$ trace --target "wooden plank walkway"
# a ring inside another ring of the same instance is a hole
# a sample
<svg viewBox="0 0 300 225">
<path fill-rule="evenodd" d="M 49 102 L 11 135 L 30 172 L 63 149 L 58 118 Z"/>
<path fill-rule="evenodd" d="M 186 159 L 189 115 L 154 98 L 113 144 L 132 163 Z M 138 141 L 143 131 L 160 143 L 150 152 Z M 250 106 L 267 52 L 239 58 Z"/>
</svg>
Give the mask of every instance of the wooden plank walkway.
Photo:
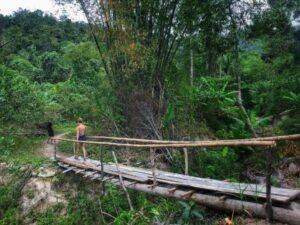
<svg viewBox="0 0 300 225">
<path fill-rule="evenodd" d="M 241 183 L 222 181 L 205 178 L 201 178 L 179 174 L 156 170 L 155 173 L 156 183 L 161 184 L 170 185 L 174 188 L 182 187 L 191 190 L 206 191 L 225 195 L 234 196 L 241 199 L 245 197 L 256 199 L 266 199 L 266 186 L 264 185 L 251 184 Z M 66 168 L 65 172 L 74 171 L 77 173 L 87 172 L 89 173 L 84 173 L 86 177 L 90 177 L 93 179 L 100 179 L 99 173 L 101 173 L 101 163 L 95 160 L 89 159 L 84 163 L 82 159 L 76 160 L 72 157 L 66 158 L 58 157 L 57 160 L 60 164 L 62 166 Z M 123 178 L 124 178 L 131 182 L 146 183 L 153 183 L 154 178 L 152 170 L 148 169 L 132 167 L 123 165 L 119 165 L 119 169 Z M 272 187 L 271 192 L 271 199 L 276 202 L 281 203 L 288 203 L 292 200 L 300 196 L 300 190 L 296 190 Z M 115 164 L 110 163 L 108 164 L 104 164 L 104 170 L 105 174 L 112 177 L 113 179 L 119 175 L 118 171 Z"/>
</svg>

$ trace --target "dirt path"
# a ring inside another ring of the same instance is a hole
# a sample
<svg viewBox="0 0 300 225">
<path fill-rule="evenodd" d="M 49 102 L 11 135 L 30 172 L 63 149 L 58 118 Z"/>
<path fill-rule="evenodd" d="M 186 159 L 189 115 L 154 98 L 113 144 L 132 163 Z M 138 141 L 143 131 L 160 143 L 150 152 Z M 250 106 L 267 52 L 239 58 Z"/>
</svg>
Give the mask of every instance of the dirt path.
<svg viewBox="0 0 300 225">
<path fill-rule="evenodd" d="M 49 158 L 53 158 L 54 156 L 55 148 L 55 144 L 48 144 L 46 141 L 42 148 L 40 148 L 39 153 L 40 154 L 45 157 Z M 54 137 L 56 138 L 60 138 L 64 137 L 66 133 L 62 133 L 64 134 L 59 134 Z M 66 156 L 65 154 L 61 153 L 60 153 L 56 155 L 62 156 Z M 60 142 L 56 140 L 56 143 Z"/>
</svg>

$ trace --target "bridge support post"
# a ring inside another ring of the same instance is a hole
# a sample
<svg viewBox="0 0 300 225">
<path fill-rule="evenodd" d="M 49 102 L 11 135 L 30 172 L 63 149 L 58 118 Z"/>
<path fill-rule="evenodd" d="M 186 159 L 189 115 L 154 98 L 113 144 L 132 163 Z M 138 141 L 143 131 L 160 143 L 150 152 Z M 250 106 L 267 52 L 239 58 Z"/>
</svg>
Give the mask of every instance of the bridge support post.
<svg viewBox="0 0 300 225">
<path fill-rule="evenodd" d="M 266 163 L 267 161 L 266 168 L 267 166 L 266 171 L 266 209 L 267 219 L 269 223 L 273 222 L 273 212 L 271 194 L 271 181 L 272 169 L 273 153 L 273 149 L 274 148 L 270 147 L 266 149 Z"/>
<path fill-rule="evenodd" d="M 57 156 L 56 158 L 57 152 L 57 144 L 55 140 L 54 145 L 54 160 L 56 160 Z"/>
<path fill-rule="evenodd" d="M 73 153 L 75 157 L 76 155 L 76 142 L 74 142 L 73 145 Z"/>
<path fill-rule="evenodd" d="M 103 156 L 103 150 L 101 144 L 100 147 L 100 155 L 101 171 L 101 176 L 102 192 L 103 196 L 105 193 L 105 188 L 104 175 L 104 171 Z"/>
<path fill-rule="evenodd" d="M 185 168 L 185 175 L 188 175 L 190 173 L 188 172 L 189 168 L 188 155 L 188 151 L 187 148 L 183 148 L 184 154 Z"/>
<path fill-rule="evenodd" d="M 153 182 L 153 186 L 154 188 L 157 184 L 156 177 L 156 165 L 155 156 L 156 158 L 155 153 L 155 149 L 151 148 L 150 151 L 150 157 L 152 170 Z"/>
</svg>

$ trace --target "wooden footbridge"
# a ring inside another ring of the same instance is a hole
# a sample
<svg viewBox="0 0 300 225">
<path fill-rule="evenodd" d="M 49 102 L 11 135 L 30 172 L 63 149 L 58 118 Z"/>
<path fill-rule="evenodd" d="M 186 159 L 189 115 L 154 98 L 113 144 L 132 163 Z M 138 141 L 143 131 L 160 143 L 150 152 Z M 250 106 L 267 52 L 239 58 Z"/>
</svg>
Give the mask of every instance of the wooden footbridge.
<svg viewBox="0 0 300 225">
<path fill-rule="evenodd" d="M 300 206 L 299 202 L 300 194 L 300 189 L 291 189 L 271 187 L 272 161 L 273 152 L 276 150 L 276 141 L 293 140 L 300 139 L 300 134 L 294 135 L 238 140 L 191 141 L 176 141 L 154 140 L 98 136 L 91 136 L 89 141 L 78 141 L 70 139 L 55 138 L 60 141 L 75 142 L 98 145 L 100 146 L 100 160 L 96 160 L 88 159 L 84 162 L 83 158 L 76 159 L 73 157 L 63 157 L 58 154 L 56 146 L 55 157 L 59 166 L 64 169 L 63 173 L 72 172 L 78 174 L 82 174 L 85 178 L 102 182 L 103 191 L 105 191 L 105 182 L 110 182 L 120 186 L 125 192 L 130 208 L 132 208 L 131 199 L 126 189 L 132 189 L 157 195 L 185 200 L 192 200 L 202 205 L 220 210 L 233 211 L 236 213 L 242 213 L 257 217 L 266 218 L 271 222 L 273 219 L 290 224 L 300 225 Z M 188 148 L 207 148 L 222 147 L 229 146 L 233 147 L 246 146 L 259 147 L 259 149 L 265 151 L 267 164 L 266 171 L 266 185 L 240 183 L 201 178 L 188 175 Z M 114 163 L 103 163 L 103 149 L 101 146 L 108 146 L 114 149 L 120 147 L 144 149 L 149 149 L 152 169 L 149 169 L 127 166 L 119 164 L 113 150 L 112 151 Z M 174 149 L 176 148 L 183 149 L 185 158 L 185 175 L 158 170 L 156 167 L 155 150 Z"/>
</svg>

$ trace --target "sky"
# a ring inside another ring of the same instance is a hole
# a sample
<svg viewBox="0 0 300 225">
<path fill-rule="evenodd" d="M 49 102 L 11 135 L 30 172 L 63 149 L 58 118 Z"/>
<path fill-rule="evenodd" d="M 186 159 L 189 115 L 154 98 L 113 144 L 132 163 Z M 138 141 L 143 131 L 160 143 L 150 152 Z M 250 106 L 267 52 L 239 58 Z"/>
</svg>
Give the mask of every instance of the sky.
<svg viewBox="0 0 300 225">
<path fill-rule="evenodd" d="M 54 0 L 0 0 L 0 14 L 9 15 L 21 8 L 23 9 L 27 9 L 31 11 L 33 11 L 39 9 L 54 16 L 58 18 L 63 15 L 67 15 L 71 20 L 76 21 L 86 21 L 84 14 L 77 8 L 74 8 L 74 6 L 67 5 L 65 6 L 57 5 Z M 296 20 L 292 20 L 293 27 L 294 26 L 300 27 L 300 19 Z"/>
<path fill-rule="evenodd" d="M 76 21 L 86 21 L 85 17 L 81 11 L 77 9 L 72 6 L 69 5 L 63 6 L 55 4 L 55 0 L 0 0 L 0 14 L 9 15 L 21 8 L 23 9 L 27 9 L 31 11 L 33 11 L 39 9 L 58 18 L 63 15 L 67 15 L 71 20 Z"/>
</svg>

